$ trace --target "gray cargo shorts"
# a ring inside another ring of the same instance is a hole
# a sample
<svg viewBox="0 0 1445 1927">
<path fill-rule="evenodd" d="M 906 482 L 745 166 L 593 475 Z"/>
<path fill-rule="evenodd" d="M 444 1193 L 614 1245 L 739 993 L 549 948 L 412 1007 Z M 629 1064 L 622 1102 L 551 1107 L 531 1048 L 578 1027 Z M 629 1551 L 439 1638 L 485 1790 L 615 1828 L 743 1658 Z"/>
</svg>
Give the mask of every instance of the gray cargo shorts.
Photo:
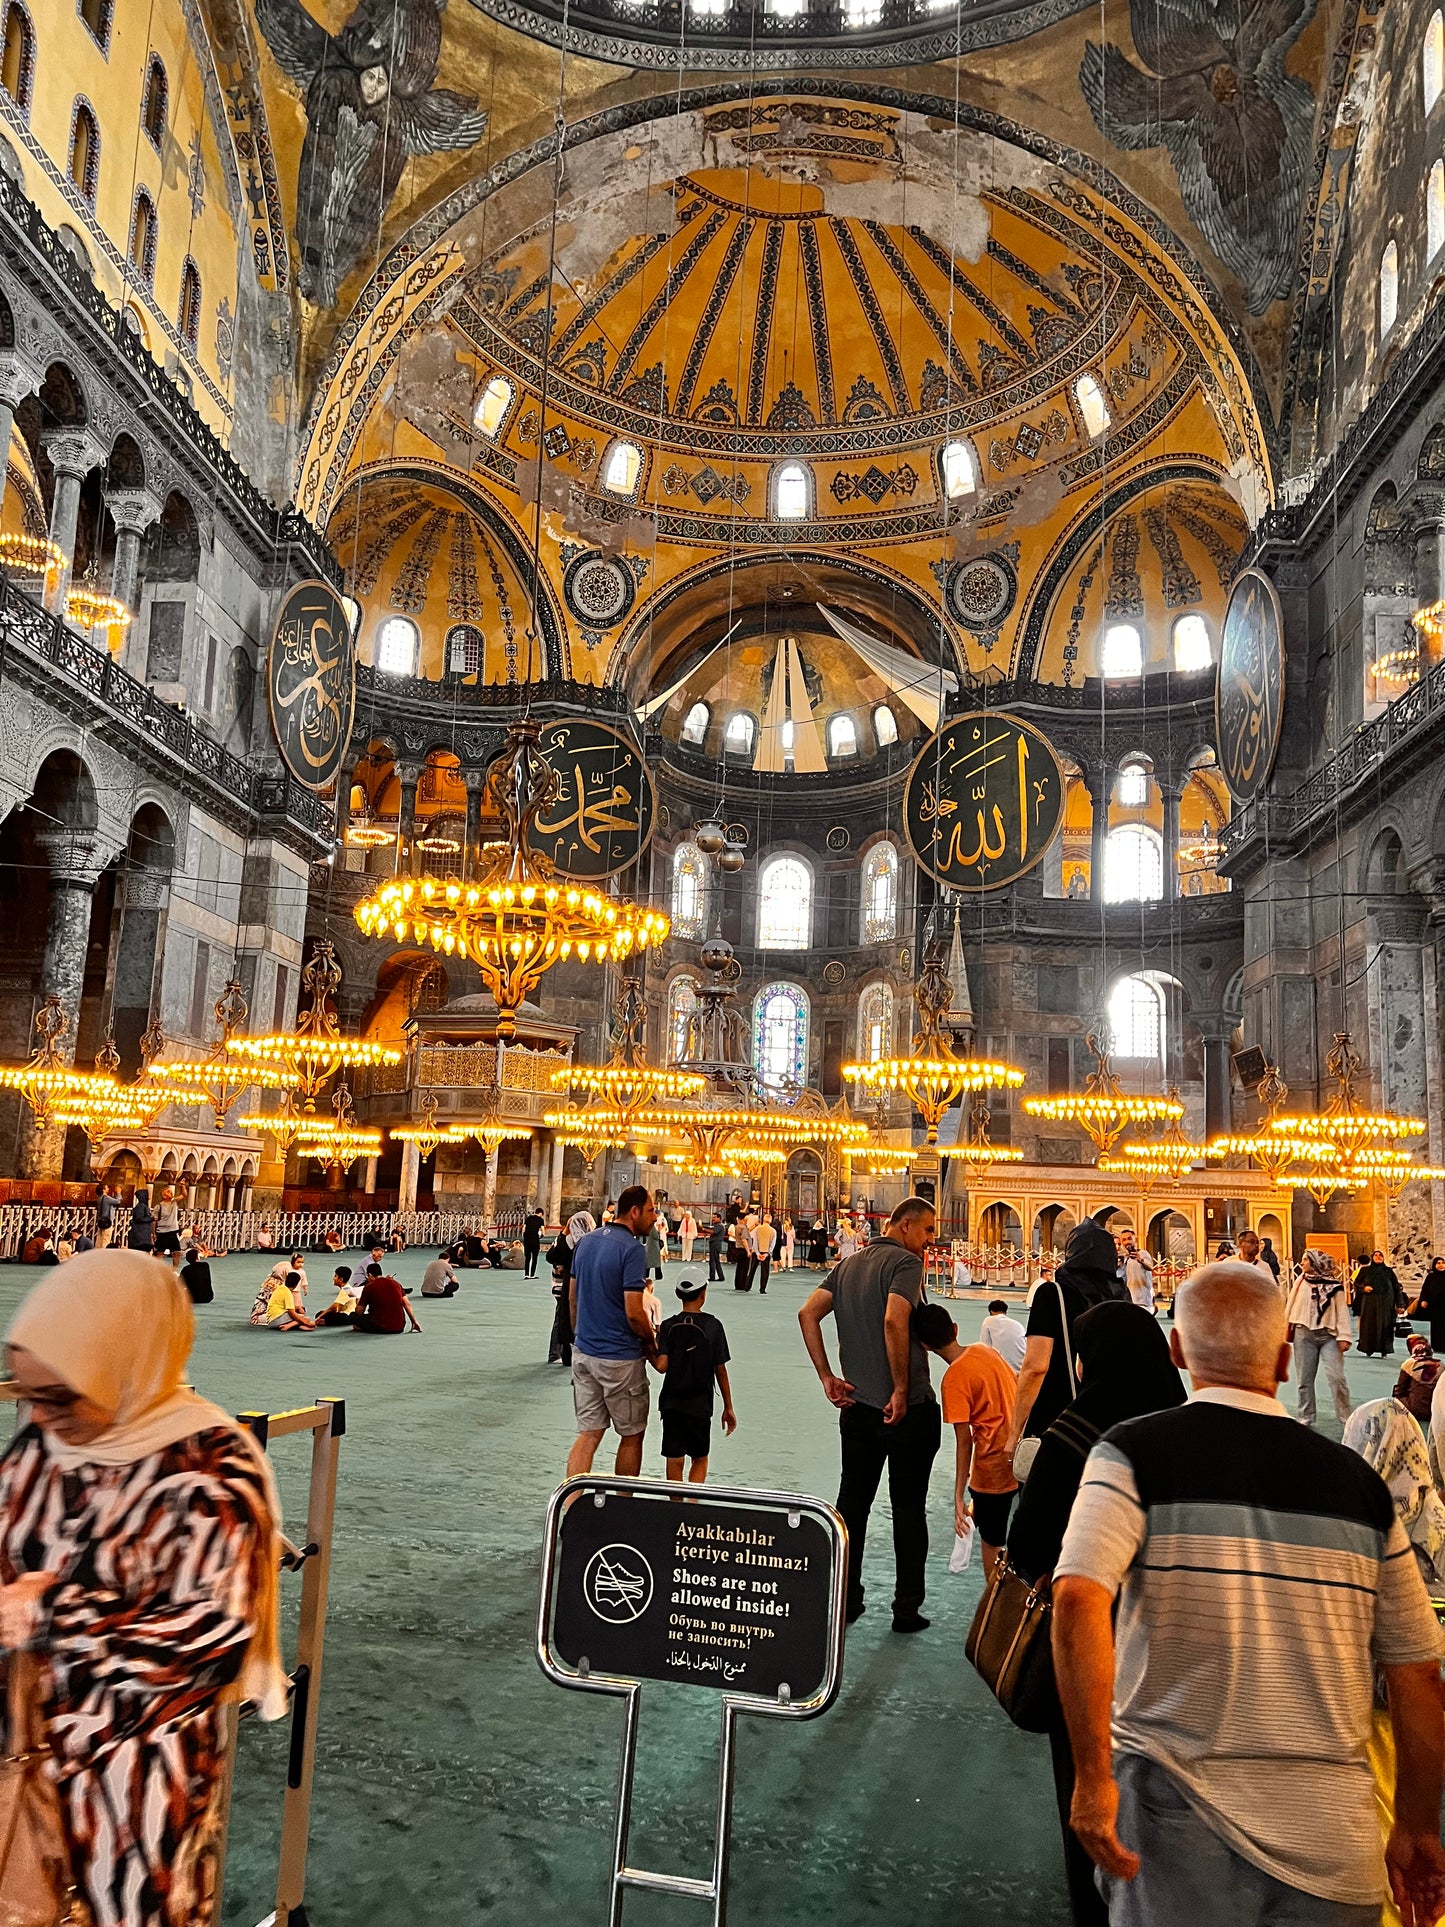
<svg viewBox="0 0 1445 1927">
<path fill-rule="evenodd" d="M 625 1360 L 599 1359 L 584 1354 L 573 1347 L 572 1382 L 578 1432 L 602 1432 L 610 1425 L 620 1437 L 636 1436 L 647 1431 L 650 1400 L 645 1359 Z"/>
</svg>

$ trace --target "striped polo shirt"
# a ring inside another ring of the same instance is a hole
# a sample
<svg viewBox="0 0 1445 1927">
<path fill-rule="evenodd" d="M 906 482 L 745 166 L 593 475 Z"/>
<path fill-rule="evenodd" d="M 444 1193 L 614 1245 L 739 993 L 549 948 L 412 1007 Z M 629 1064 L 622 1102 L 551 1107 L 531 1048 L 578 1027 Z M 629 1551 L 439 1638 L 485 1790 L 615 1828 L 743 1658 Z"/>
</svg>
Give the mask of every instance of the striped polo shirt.
<svg viewBox="0 0 1445 1927">
<path fill-rule="evenodd" d="M 1373 1667 L 1438 1661 L 1442 1638 L 1415 1560 L 1383 1481 L 1359 1456 L 1293 1421 L 1276 1398 L 1215 1386 L 1193 1394 L 1187 1406 L 1128 1422 L 1106 1434 L 1089 1456 L 1055 1573 L 1097 1581 L 1117 1596 L 1114 1752 L 1142 1754 L 1166 1769 L 1202 1820 L 1244 1858 L 1292 1888 L 1341 1903 L 1372 1905 L 1384 1896 L 1382 1853 L 1366 1751 L 1373 1707 Z"/>
</svg>

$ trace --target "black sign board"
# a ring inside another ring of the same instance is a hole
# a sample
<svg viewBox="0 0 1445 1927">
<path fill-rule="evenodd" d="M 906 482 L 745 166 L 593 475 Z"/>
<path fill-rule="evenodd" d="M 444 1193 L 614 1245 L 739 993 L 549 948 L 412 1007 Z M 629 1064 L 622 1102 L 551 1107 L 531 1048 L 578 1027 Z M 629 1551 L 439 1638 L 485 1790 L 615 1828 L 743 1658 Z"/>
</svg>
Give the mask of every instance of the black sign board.
<svg viewBox="0 0 1445 1927">
<path fill-rule="evenodd" d="M 1216 737 L 1220 765 L 1236 804 L 1244 805 L 1260 794 L 1272 768 L 1282 729 L 1285 666 L 1282 616 L 1274 586 L 1264 574 L 1250 568 L 1239 577 L 1232 590 L 1223 626 L 1216 693 Z"/>
<path fill-rule="evenodd" d="M 538 812 L 528 833 L 531 846 L 550 858 L 562 873 L 580 880 L 602 880 L 629 866 L 645 849 L 653 829 L 654 799 L 651 777 L 636 746 L 618 731 L 597 723 L 571 720 L 548 724 L 541 733 L 539 750 L 560 781 L 557 797 Z"/>
<path fill-rule="evenodd" d="M 1005 712 L 978 711 L 948 720 L 927 743 L 909 772 L 904 795 L 904 825 L 916 860 L 940 882 L 956 889 L 983 891 L 1008 885 L 1040 861 L 1059 829 L 1063 814 L 1064 786 L 1060 765 L 1050 742 L 1031 725 Z"/>
<path fill-rule="evenodd" d="M 276 621 L 267 664 L 267 693 L 274 735 L 287 768 L 298 782 L 313 791 L 327 788 L 336 777 L 350 742 L 355 708 L 355 654 L 352 627 L 344 604 L 334 590 L 320 580 L 307 580 L 288 591 Z"/>
<path fill-rule="evenodd" d="M 797 1706 L 834 1691 L 843 1535 L 834 1516 L 816 1501 L 692 1488 L 685 1499 L 675 1486 L 637 1486 L 581 1481 L 558 1518 L 550 1655 L 575 1673 L 710 1687 L 739 1697 Z"/>
</svg>

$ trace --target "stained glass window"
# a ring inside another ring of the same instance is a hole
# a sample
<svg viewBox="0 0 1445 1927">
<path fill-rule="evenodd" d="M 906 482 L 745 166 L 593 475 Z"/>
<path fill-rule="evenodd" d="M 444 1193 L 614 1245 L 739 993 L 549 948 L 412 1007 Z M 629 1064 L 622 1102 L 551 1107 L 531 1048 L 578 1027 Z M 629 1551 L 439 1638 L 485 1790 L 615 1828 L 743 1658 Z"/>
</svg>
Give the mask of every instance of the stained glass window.
<svg viewBox="0 0 1445 1927">
<path fill-rule="evenodd" d="M 775 983 L 760 991 L 755 1002 L 754 1033 L 754 1062 L 761 1080 L 772 1090 L 791 1084 L 801 1086 L 806 1082 L 808 1038 L 808 998 L 800 987 L 787 983 Z"/>
<path fill-rule="evenodd" d="M 674 936 L 696 940 L 704 936 L 706 905 L 706 868 L 703 856 L 695 844 L 689 842 L 678 845 L 673 858 L 672 927 Z"/>
<path fill-rule="evenodd" d="M 686 976 L 675 979 L 669 988 L 667 1015 L 667 1049 L 669 1063 L 678 1063 L 685 1060 L 687 1053 L 687 1036 L 689 1019 L 699 1005 L 694 980 Z"/>
<path fill-rule="evenodd" d="M 811 937 L 811 901 L 812 877 L 808 867 L 799 858 L 783 856 L 773 859 L 761 871 L 759 893 L 758 946 L 764 949 L 808 949 Z"/>
<path fill-rule="evenodd" d="M 898 864 L 896 852 L 892 844 L 883 841 L 872 848 L 865 859 L 862 880 L 862 942 L 867 943 L 890 941 L 896 936 Z"/>
</svg>

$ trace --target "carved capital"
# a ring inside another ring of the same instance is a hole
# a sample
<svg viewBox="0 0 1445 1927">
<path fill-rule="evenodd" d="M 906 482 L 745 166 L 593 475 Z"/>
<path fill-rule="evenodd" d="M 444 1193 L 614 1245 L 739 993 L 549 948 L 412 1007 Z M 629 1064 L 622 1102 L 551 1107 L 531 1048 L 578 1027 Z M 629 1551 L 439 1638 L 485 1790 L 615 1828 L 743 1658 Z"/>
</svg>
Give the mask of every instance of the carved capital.
<svg viewBox="0 0 1445 1927">
<path fill-rule="evenodd" d="M 160 518 L 162 506 L 156 496 L 145 489 L 106 490 L 104 497 L 105 503 L 117 530 L 141 535 Z"/>
<path fill-rule="evenodd" d="M 44 380 L 44 372 L 38 363 L 33 362 L 19 349 L 11 348 L 0 352 L 0 403 L 13 409 L 30 394 L 37 393 Z"/>
<path fill-rule="evenodd" d="M 58 475 L 80 479 L 106 462 L 106 451 L 90 431 L 82 427 L 65 426 L 44 431 L 41 438 L 42 447 Z"/>
<path fill-rule="evenodd" d="M 63 828 L 39 833 L 34 840 L 49 858 L 51 883 L 62 887 L 93 890 L 102 872 L 118 853 L 119 845 L 96 830 Z"/>
</svg>

